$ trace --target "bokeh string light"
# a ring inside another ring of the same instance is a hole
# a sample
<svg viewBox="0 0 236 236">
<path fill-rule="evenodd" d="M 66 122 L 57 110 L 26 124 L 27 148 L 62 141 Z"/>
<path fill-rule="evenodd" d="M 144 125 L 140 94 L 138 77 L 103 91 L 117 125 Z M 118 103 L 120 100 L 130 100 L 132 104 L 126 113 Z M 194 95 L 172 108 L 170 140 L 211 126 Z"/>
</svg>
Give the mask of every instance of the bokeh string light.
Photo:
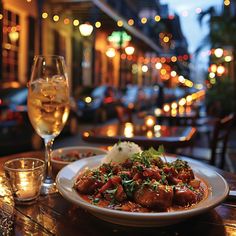
<svg viewBox="0 0 236 236">
<path fill-rule="evenodd" d="M 144 73 L 148 71 L 148 66 L 145 64 L 151 63 L 154 65 L 152 66 L 161 72 L 159 73 L 165 76 L 168 74 L 168 79 L 172 77 L 172 78 L 176 77 L 179 83 L 185 86 L 190 87 L 195 86 L 192 81 L 186 79 L 182 79 L 183 75 L 177 75 L 177 73 L 173 70 L 167 73 L 166 69 L 162 68 L 164 64 L 181 62 L 182 63 L 188 63 L 191 59 L 193 55 L 186 54 L 181 55 L 177 55 L 157 57 L 145 58 L 147 57 L 139 57 L 139 61 L 143 64 L 142 69 Z M 47 12 L 43 12 L 41 17 L 45 20 L 48 19 L 52 19 L 56 23 L 60 21 L 67 25 L 72 25 L 75 27 L 80 26 L 80 20 L 70 17 L 64 17 L 64 18 L 57 14 L 54 14 L 51 18 Z M 172 39 L 172 35 L 162 31 L 159 35 L 159 39 L 161 43 L 166 44 L 165 46 L 170 46 Z M 119 19 L 116 23 L 118 27 L 122 27 L 126 24 L 134 28 L 137 23 L 138 25 L 138 21 L 131 18 L 127 19 L 128 20 Z M 165 19 L 160 16 L 161 15 L 156 15 L 151 18 L 142 17 L 139 21 L 139 23 L 146 24 L 150 21 L 154 21 L 158 23 Z M 199 7 L 196 7 L 191 13 L 200 14 L 203 10 Z M 90 24 L 97 28 L 102 28 L 102 22 L 96 21 L 96 23 Z M 180 14 L 187 17 L 190 13 L 190 11 L 183 10 Z M 168 18 L 170 20 L 174 20 L 176 15 L 169 15 Z M 137 60 L 136 56 L 133 55 L 128 58 L 131 60 Z M 114 52 L 110 50 L 109 56 L 114 57 Z M 224 60 L 232 60 L 229 56 Z M 211 53 L 207 52 L 206 55 L 207 56 L 211 55 Z"/>
<path fill-rule="evenodd" d="M 157 14 L 153 18 L 149 18 L 147 19 L 146 17 L 142 17 L 140 20 L 142 24 L 146 24 L 149 21 L 154 21 L 158 23 L 159 22 L 167 18 L 163 18 L 161 16 Z M 192 12 L 196 14 L 200 14 L 202 11 L 203 10 L 199 7 L 197 7 L 193 10 L 195 11 L 185 10 L 183 10 L 180 14 L 185 17 L 189 16 Z M 127 21 L 127 24 L 130 26 L 134 26 L 134 25 L 139 22 L 131 18 L 130 17 Z M 117 25 L 120 27 L 122 27 L 123 26 L 125 22 L 121 19 L 117 21 Z M 42 14 L 42 18 L 44 19 L 48 18 L 48 14 L 49 15 L 47 12 L 43 12 Z M 168 15 L 168 17 L 166 17 L 170 20 L 174 20 L 175 19 L 175 15 L 171 14 L 172 15 Z M 230 5 L 230 0 L 224 0 L 224 4 L 227 6 Z M 56 16 L 56 21 L 57 23 L 58 19 Z M 71 19 L 71 21 L 72 23 L 74 19 Z M 101 26 L 97 27 L 98 28 Z"/>
</svg>

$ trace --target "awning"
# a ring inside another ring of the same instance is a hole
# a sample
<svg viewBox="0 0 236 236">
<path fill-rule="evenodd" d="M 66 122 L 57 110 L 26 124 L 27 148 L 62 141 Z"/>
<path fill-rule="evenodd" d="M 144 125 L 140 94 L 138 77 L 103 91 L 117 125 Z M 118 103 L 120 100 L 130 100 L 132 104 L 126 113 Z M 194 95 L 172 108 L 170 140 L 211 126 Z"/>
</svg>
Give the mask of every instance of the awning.
<svg viewBox="0 0 236 236">
<path fill-rule="evenodd" d="M 162 49 L 159 47 L 151 40 L 136 28 L 131 26 L 127 24 L 126 20 L 123 18 L 113 9 L 107 3 L 102 0 L 92 0 L 93 3 L 101 10 L 109 16 L 116 21 L 121 20 L 123 21 L 123 27 L 132 34 L 136 37 L 143 41 L 145 43 L 156 52 L 159 54 L 163 53 L 162 52 Z"/>
</svg>

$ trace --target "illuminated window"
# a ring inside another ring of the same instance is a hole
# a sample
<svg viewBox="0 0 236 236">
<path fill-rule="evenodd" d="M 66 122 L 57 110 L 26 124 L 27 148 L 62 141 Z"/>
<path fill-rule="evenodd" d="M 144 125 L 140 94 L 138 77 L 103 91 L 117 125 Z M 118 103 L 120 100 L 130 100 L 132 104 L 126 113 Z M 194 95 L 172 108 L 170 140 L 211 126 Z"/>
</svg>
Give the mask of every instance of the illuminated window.
<svg viewBox="0 0 236 236">
<path fill-rule="evenodd" d="M 19 15 L 12 12 L 8 10 L 4 9 L 3 12 L 3 43 L 2 56 L 3 60 L 2 71 L 3 81 L 17 81 L 18 79 L 18 71 L 19 67 L 18 66 L 19 60 L 18 62 L 19 54 L 19 49 L 20 27 L 20 19 Z"/>
</svg>

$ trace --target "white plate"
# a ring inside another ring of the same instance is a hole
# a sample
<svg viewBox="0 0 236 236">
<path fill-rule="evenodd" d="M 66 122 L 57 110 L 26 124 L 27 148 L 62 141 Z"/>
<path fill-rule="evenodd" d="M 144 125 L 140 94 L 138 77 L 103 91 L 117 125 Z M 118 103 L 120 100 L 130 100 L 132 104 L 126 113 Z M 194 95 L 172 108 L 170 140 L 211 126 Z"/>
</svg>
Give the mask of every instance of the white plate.
<svg viewBox="0 0 236 236">
<path fill-rule="evenodd" d="M 101 164 L 101 159 L 105 156 L 101 155 L 87 159 L 83 159 L 72 163 L 63 168 L 58 174 L 56 180 L 57 188 L 63 197 L 77 205 L 87 210 L 92 214 L 99 218 L 112 223 L 128 226 L 145 227 L 163 226 L 177 223 L 185 219 L 207 211 L 213 208 L 222 202 L 227 197 L 229 189 L 228 185 L 224 178 L 206 165 L 194 160 L 186 158 L 180 158 L 186 160 L 193 169 L 196 175 L 204 180 L 209 189 L 208 197 L 190 209 L 183 210 L 172 212 L 148 213 L 137 213 L 114 210 L 100 207 L 91 204 L 82 199 L 79 195 L 73 188 L 74 183 L 78 173 L 82 171 L 86 168 L 95 168 Z M 167 161 L 173 161 L 174 157 L 167 156 Z"/>
<path fill-rule="evenodd" d="M 52 153 L 52 160 L 51 158 L 52 165 L 55 170 L 59 170 L 65 166 L 71 163 L 71 161 L 61 161 L 53 158 L 63 155 L 65 155 L 68 153 L 75 151 L 75 152 L 84 153 L 92 152 L 93 153 L 96 155 L 104 155 L 108 152 L 106 150 L 99 148 L 87 146 L 69 146 L 71 147 L 66 147 L 53 150 Z"/>
</svg>

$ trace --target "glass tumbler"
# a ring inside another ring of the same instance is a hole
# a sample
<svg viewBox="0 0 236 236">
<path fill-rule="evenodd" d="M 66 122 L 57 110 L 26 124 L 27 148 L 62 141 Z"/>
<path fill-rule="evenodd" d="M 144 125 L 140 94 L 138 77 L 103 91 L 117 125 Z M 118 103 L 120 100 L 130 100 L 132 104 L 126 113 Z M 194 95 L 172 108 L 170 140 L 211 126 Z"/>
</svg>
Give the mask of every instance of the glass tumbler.
<svg viewBox="0 0 236 236">
<path fill-rule="evenodd" d="M 19 158 L 11 160 L 4 163 L 4 168 L 5 174 L 10 184 L 14 200 L 18 203 L 28 202 L 34 200 L 38 197 L 40 193 L 40 189 L 43 181 L 45 168 L 45 164 L 42 160 L 34 158 Z"/>
</svg>

